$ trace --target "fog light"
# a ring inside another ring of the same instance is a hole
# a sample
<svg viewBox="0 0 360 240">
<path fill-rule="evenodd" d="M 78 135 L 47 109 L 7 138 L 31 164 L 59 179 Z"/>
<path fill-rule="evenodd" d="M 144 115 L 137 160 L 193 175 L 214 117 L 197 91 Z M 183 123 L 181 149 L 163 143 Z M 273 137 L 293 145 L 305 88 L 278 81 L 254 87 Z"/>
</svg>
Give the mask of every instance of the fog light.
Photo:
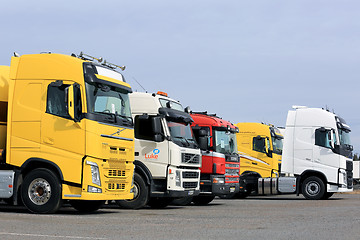
<svg viewBox="0 0 360 240">
<path fill-rule="evenodd" d="M 102 189 L 95 187 L 89 185 L 88 188 L 88 192 L 95 193 L 102 193 Z"/>
</svg>

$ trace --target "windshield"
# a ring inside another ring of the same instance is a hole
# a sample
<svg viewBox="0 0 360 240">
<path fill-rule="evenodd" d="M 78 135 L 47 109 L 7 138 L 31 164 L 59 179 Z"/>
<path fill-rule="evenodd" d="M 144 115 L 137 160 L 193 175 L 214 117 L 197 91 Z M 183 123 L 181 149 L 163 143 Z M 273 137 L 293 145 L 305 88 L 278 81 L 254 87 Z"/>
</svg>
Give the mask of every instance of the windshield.
<svg viewBox="0 0 360 240">
<path fill-rule="evenodd" d="M 283 138 L 279 137 L 272 137 L 273 147 L 273 153 L 280 155 L 282 154 L 283 144 Z"/>
<path fill-rule="evenodd" d="M 215 151 L 220 153 L 229 154 L 237 153 L 237 146 L 236 137 L 235 133 L 224 131 L 215 130 L 214 132 L 215 136 L 215 141 L 214 145 L 215 147 Z"/>
<path fill-rule="evenodd" d="M 91 113 L 99 115 L 104 115 L 108 117 L 104 119 L 112 123 L 115 123 L 128 125 L 132 125 L 132 121 L 128 93 L 126 90 L 112 86 L 100 83 L 90 83 L 86 82 L 86 89 L 88 109 L 88 113 Z"/>
<path fill-rule="evenodd" d="M 350 132 L 348 131 L 342 130 L 344 129 L 339 129 L 338 131 L 339 135 L 340 145 L 351 146 L 350 136 Z"/>
<path fill-rule="evenodd" d="M 197 145 L 190 127 L 190 124 L 181 123 L 169 121 L 167 121 L 167 123 L 170 133 L 172 141 L 176 144 L 180 146 L 186 147 L 197 148 Z"/>
<path fill-rule="evenodd" d="M 165 108 L 169 108 L 181 111 L 183 112 L 184 110 L 181 104 L 180 104 L 176 102 L 165 99 L 159 99 L 161 106 Z"/>
</svg>

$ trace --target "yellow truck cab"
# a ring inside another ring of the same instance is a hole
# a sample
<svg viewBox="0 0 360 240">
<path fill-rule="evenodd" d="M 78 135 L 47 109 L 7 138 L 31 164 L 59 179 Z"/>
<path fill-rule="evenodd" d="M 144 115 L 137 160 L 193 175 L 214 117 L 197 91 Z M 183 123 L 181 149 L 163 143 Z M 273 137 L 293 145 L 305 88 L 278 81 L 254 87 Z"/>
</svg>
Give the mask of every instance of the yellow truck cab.
<svg viewBox="0 0 360 240">
<path fill-rule="evenodd" d="M 246 122 L 234 124 L 239 128 L 239 133 L 236 134 L 237 138 L 238 150 L 240 157 L 240 169 L 241 177 L 240 181 L 243 187 L 238 195 L 245 197 L 253 191 L 257 189 L 257 184 L 258 178 L 274 177 L 278 177 L 280 171 L 282 151 L 282 146 L 283 136 L 277 128 L 272 125 L 269 125 L 261 123 L 253 123 Z"/>
<path fill-rule="evenodd" d="M 51 213 L 57 211 L 64 200 L 70 202 L 73 207 L 80 211 L 93 211 L 98 209 L 105 200 L 121 200 L 133 198 L 132 188 L 134 151 L 134 134 L 128 95 L 132 91 L 130 86 L 119 72 L 115 71 L 116 66 L 84 54 L 70 56 L 59 54 L 46 53 L 17 56 L 12 58 L 10 67 L 0 66 L 0 146 L 3 150 L 1 154 L 0 177 L 9 177 L 9 182 L 0 182 L 0 198 L 10 200 L 16 204 L 19 198 L 32 213 Z"/>
</svg>

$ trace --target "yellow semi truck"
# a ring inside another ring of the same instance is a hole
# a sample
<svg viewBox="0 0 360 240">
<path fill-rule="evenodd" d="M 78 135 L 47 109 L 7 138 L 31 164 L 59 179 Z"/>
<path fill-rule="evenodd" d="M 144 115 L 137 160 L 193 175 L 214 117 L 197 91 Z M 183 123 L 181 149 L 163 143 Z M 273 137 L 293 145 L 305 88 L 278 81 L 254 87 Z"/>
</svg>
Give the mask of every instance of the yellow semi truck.
<svg viewBox="0 0 360 240">
<path fill-rule="evenodd" d="M 244 122 L 235 124 L 239 129 L 239 133 L 236 134 L 237 138 L 238 151 L 240 156 L 240 172 L 241 174 L 240 178 L 241 188 L 238 196 L 245 197 L 253 191 L 257 191 L 258 180 L 259 178 L 274 177 L 278 177 L 280 171 L 282 150 L 282 144 L 283 136 L 277 128 L 272 125 L 269 125 L 261 123 L 256 123 Z"/>
<path fill-rule="evenodd" d="M 12 57 L 10 66 L 0 66 L 0 147 L 1 151 L 0 178 L 0 198 L 17 205 L 20 199 L 30 211 L 36 213 L 52 213 L 58 210 L 63 201 L 68 201 L 76 210 L 89 212 L 97 210 L 106 200 L 133 199 L 132 185 L 134 166 L 134 135 L 128 94 L 132 91 L 130 86 L 119 72 L 114 69 L 118 66 L 84 54 L 70 56 L 59 54 L 45 53 L 45 54 L 16 55 Z"/>
</svg>

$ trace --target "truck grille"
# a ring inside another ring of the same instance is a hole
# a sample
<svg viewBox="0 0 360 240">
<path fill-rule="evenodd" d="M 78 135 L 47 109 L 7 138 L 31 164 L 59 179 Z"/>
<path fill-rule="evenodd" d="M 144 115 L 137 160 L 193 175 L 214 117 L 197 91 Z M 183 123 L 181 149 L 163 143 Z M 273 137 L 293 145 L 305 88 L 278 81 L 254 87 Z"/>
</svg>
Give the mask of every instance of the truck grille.
<svg viewBox="0 0 360 240">
<path fill-rule="evenodd" d="M 182 177 L 185 178 L 197 178 L 199 177 L 199 173 L 197 172 L 182 172 Z"/>
<path fill-rule="evenodd" d="M 124 190 L 125 188 L 125 183 L 120 183 L 108 182 L 107 185 L 107 189 L 110 190 Z"/>
<path fill-rule="evenodd" d="M 239 164 L 225 164 L 225 167 L 228 168 L 239 168 Z"/>
<path fill-rule="evenodd" d="M 226 174 L 233 175 L 239 175 L 239 169 L 225 169 Z"/>
<path fill-rule="evenodd" d="M 239 155 L 235 154 L 237 155 L 226 155 L 226 162 L 240 162 L 240 158 Z"/>
<path fill-rule="evenodd" d="M 198 184 L 197 182 L 183 182 L 183 188 L 195 188 L 199 185 Z"/>
<path fill-rule="evenodd" d="M 125 177 L 126 175 L 125 173 L 126 171 L 114 169 L 109 169 L 108 172 L 108 176 L 111 177 Z"/>
<path fill-rule="evenodd" d="M 182 153 L 182 163 L 195 164 L 199 164 L 200 162 L 200 155 L 196 154 L 184 153 Z"/>
</svg>

